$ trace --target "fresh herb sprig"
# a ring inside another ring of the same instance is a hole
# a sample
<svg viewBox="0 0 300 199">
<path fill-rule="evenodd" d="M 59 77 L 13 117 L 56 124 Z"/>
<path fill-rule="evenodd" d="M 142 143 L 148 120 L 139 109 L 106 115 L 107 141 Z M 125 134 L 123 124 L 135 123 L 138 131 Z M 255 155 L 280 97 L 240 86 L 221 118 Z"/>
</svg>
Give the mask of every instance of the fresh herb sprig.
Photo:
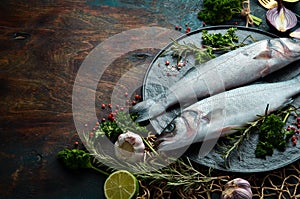
<svg viewBox="0 0 300 199">
<path fill-rule="evenodd" d="M 225 34 L 217 33 L 208 33 L 208 30 L 203 30 L 202 33 L 202 43 L 204 47 L 209 47 L 213 49 L 228 50 L 232 50 L 240 46 L 236 44 L 239 40 L 239 39 L 235 32 L 237 31 L 237 28 L 233 28 L 233 27 L 227 30 Z"/>
<path fill-rule="evenodd" d="M 170 51 L 172 51 L 172 56 L 174 57 L 178 57 L 179 59 L 184 57 L 185 58 L 189 55 L 194 55 L 196 62 L 196 64 L 204 63 L 212 58 L 212 53 L 210 52 L 205 48 L 199 47 L 196 45 L 192 43 L 185 43 L 181 44 L 178 42 L 174 40 L 173 39 L 173 44 Z"/>
<path fill-rule="evenodd" d="M 224 160 L 225 167 L 228 168 L 230 167 L 229 160 L 230 157 L 233 151 L 239 148 L 242 144 L 244 140 L 248 138 L 249 135 L 257 126 L 263 119 L 263 117 L 259 117 L 256 121 L 247 123 L 249 125 L 246 129 L 242 130 L 240 128 L 240 134 L 238 135 L 231 136 L 227 136 L 227 140 L 226 145 L 228 145 L 228 141 L 229 141 L 233 144 L 224 147 L 222 144 L 221 148 L 224 149 L 225 147 L 225 151 L 222 156 Z"/>
<path fill-rule="evenodd" d="M 199 187 L 199 184 L 206 185 L 210 185 L 216 181 L 221 181 L 225 182 L 229 180 L 229 176 L 211 176 L 211 170 L 205 171 L 208 174 L 205 174 L 194 167 L 191 162 L 188 158 L 181 158 L 168 165 L 168 166 L 161 169 L 155 169 L 150 172 L 144 172 L 135 174 L 138 179 L 150 185 L 163 187 L 168 190 L 175 190 L 181 187 L 185 193 L 198 187 Z"/>
<path fill-rule="evenodd" d="M 228 20 L 232 19 L 233 15 L 239 13 L 240 13 L 242 2 L 242 0 L 204 0 L 203 3 L 203 10 L 201 10 L 198 14 L 199 19 L 200 19 L 206 22 L 206 23 L 215 24 L 221 23 Z"/>
<path fill-rule="evenodd" d="M 91 169 L 107 176 L 110 174 L 105 171 L 101 170 L 93 165 L 91 159 L 92 159 L 91 155 L 87 152 L 83 150 L 77 149 L 65 149 L 63 150 L 58 152 L 57 156 L 60 161 L 62 162 L 65 167 L 71 170 L 87 169 Z"/>
<path fill-rule="evenodd" d="M 116 119 L 112 121 L 108 121 L 100 123 L 98 128 L 95 131 L 95 135 L 96 137 L 105 135 L 109 138 L 112 139 L 116 138 L 121 134 L 126 132 L 129 131 L 137 133 L 141 135 L 145 135 L 148 131 L 146 127 L 141 126 L 133 121 L 135 120 L 137 116 L 127 113 L 120 111 L 116 114 Z"/>
<path fill-rule="evenodd" d="M 285 123 L 280 116 L 273 114 L 266 116 L 265 120 L 262 123 L 259 129 L 259 142 L 256 147 L 255 153 L 256 157 L 260 158 L 264 158 L 268 155 L 272 156 L 274 149 L 278 149 L 280 151 L 284 151 L 286 147 L 287 144 L 285 138 L 285 131 L 284 129 Z"/>
<path fill-rule="evenodd" d="M 173 39 L 173 44 L 170 50 L 173 56 L 181 58 L 185 58 L 190 54 L 194 55 L 197 64 L 205 62 L 211 59 L 216 57 L 216 53 L 220 54 L 242 47 L 246 45 L 245 41 L 249 38 L 253 41 L 257 41 L 250 35 L 246 37 L 239 43 L 239 39 L 236 34 L 237 28 L 233 27 L 227 30 L 224 34 L 220 33 L 210 33 L 206 30 L 202 30 L 202 37 L 201 48 L 192 43 L 185 43 L 181 44 Z"/>
<path fill-rule="evenodd" d="M 219 24 L 232 19 L 234 15 L 243 13 L 242 12 L 243 8 L 242 9 L 242 4 L 244 0 L 204 0 L 203 3 L 203 8 L 198 14 L 198 18 L 203 21 L 210 24 L 214 25 L 215 24 Z M 260 24 L 262 20 L 259 18 L 252 15 L 251 16 L 253 20 L 253 21 L 256 25 Z"/>
<path fill-rule="evenodd" d="M 258 131 L 258 132 L 264 134 L 269 141 L 265 141 L 257 146 L 256 151 L 256 156 L 262 158 L 273 153 L 274 147 L 280 150 L 284 150 L 286 143 L 287 138 L 291 136 L 289 131 L 285 131 L 284 128 L 286 122 L 292 112 L 297 112 L 300 108 L 300 107 L 295 107 L 290 105 L 290 106 L 284 108 L 269 115 L 267 114 L 268 106 L 266 109 L 266 115 L 258 115 L 257 120 L 248 123 L 248 126 L 244 129 L 240 129 L 240 134 L 225 137 L 225 141 L 223 140 L 224 143 L 219 143 L 219 146 L 223 153 L 222 157 L 224 158 L 224 162 L 226 167 L 230 167 L 229 163 L 229 159 L 233 151 L 238 150 L 241 145 L 242 145 L 243 141 L 247 139 L 250 134 L 255 131 Z M 272 139 L 276 139 L 276 144 L 272 143 Z M 229 141 L 232 145 L 227 145 Z M 259 132 L 260 131 L 264 132 Z"/>
</svg>

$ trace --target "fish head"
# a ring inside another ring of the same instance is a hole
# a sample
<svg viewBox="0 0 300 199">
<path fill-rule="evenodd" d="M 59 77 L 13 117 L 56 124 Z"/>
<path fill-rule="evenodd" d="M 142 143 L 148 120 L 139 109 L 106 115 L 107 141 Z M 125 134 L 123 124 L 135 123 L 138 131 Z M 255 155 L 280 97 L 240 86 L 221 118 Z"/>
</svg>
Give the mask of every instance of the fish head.
<svg viewBox="0 0 300 199">
<path fill-rule="evenodd" d="M 203 120 L 201 112 L 192 110 L 187 110 L 183 112 L 182 112 L 180 116 L 176 117 L 165 129 L 162 134 L 158 137 L 158 142 L 160 142 L 158 148 L 159 151 L 166 151 L 173 150 L 184 147 L 184 146 L 188 146 L 193 143 L 197 135 L 199 128 L 200 123 L 201 125 L 201 120 Z"/>
</svg>

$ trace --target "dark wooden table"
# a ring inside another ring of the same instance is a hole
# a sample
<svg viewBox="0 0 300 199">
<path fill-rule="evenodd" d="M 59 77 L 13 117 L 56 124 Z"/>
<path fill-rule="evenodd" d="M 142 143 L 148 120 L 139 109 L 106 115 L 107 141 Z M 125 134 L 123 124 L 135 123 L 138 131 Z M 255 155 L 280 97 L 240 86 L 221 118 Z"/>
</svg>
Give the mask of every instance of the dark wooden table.
<svg viewBox="0 0 300 199">
<path fill-rule="evenodd" d="M 35 1 L 2 0 L 0 6 L 0 94 L 1 98 L 0 135 L 0 199 L 31 198 L 103 198 L 103 185 L 105 177 L 92 172 L 74 173 L 65 170 L 56 159 L 57 152 L 67 147 L 72 148 L 75 141 L 80 141 L 74 124 L 72 112 L 72 90 L 76 75 L 83 61 L 97 45 L 114 35 L 130 29 L 148 26 L 155 26 L 173 29 L 175 24 L 186 23 L 185 21 L 174 22 L 164 13 L 146 9 L 127 6 L 107 6 L 109 1 L 104 1 L 107 5 L 97 5 L 98 1 L 70 0 L 59 1 L 57 0 Z M 106 96 L 110 95 L 116 82 L 121 76 L 125 68 L 149 64 L 159 49 L 146 49 L 129 53 L 115 61 L 107 72 L 107 76 L 99 84 L 99 89 L 96 94 L 97 99 L 95 104 L 110 103 Z M 254 6 L 254 12 L 264 19 L 265 10 L 257 5 L 257 1 L 253 1 Z M 268 30 L 265 21 L 260 28 Z M 241 19 L 237 19 L 240 24 L 245 24 Z M 119 1 L 110 1 L 117 5 Z M 299 5 L 296 9 L 299 15 Z M 188 11 L 179 11 L 181 14 Z"/>
</svg>

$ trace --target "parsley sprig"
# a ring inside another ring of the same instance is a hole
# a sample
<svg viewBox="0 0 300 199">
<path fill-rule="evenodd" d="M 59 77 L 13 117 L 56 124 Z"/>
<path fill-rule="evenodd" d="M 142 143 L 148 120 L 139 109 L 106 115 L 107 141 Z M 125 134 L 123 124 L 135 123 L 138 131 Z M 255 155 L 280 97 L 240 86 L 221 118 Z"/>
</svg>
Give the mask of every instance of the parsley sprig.
<svg viewBox="0 0 300 199">
<path fill-rule="evenodd" d="M 236 34 L 237 28 L 233 27 L 227 30 L 224 34 L 220 33 L 210 33 L 206 30 L 202 30 L 202 38 L 201 47 L 195 44 L 191 43 L 184 43 L 182 44 L 174 40 L 171 49 L 173 57 L 185 58 L 190 54 L 194 55 L 197 64 L 205 62 L 211 59 L 216 57 L 215 53 L 220 54 L 245 46 L 245 41 L 250 37 L 252 41 L 256 40 L 249 34 L 243 41 L 239 43 L 239 39 Z M 169 51 L 165 52 L 168 53 Z"/>
<path fill-rule="evenodd" d="M 242 12 L 243 8 L 242 9 L 242 4 L 244 0 L 204 0 L 203 3 L 203 8 L 198 14 L 198 18 L 203 21 L 210 24 L 214 25 L 215 24 L 219 24 L 232 19 L 234 15 L 243 13 Z M 259 25 L 262 21 L 261 19 L 252 15 L 251 15 L 253 22 L 257 25 Z"/>
</svg>

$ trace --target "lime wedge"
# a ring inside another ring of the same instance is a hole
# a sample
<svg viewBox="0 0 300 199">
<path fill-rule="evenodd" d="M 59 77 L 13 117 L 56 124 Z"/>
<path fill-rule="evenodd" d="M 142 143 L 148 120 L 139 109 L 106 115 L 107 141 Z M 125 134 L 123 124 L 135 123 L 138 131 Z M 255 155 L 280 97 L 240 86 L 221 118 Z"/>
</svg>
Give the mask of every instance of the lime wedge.
<svg viewBox="0 0 300 199">
<path fill-rule="evenodd" d="M 125 170 L 120 170 L 111 174 L 106 180 L 104 184 L 104 193 L 107 199 L 128 199 L 132 198 L 138 193 L 139 185 L 137 180 L 134 175 L 133 175 L 129 172 Z"/>
</svg>

